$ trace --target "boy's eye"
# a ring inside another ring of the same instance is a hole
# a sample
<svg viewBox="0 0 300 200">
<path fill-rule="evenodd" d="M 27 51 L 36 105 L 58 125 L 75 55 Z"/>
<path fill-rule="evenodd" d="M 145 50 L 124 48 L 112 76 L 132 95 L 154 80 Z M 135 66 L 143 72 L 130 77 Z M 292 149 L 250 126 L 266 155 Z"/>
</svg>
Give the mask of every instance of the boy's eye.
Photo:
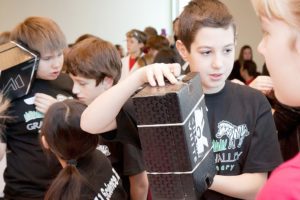
<svg viewBox="0 0 300 200">
<path fill-rule="evenodd" d="M 211 51 L 209 50 L 205 51 L 202 51 L 199 53 L 205 56 L 211 54 Z"/>
<path fill-rule="evenodd" d="M 84 82 L 79 82 L 80 87 L 81 86 L 85 86 L 87 84 Z"/>
<path fill-rule="evenodd" d="M 46 56 L 48 57 L 41 57 L 41 59 L 47 61 L 51 59 L 51 56 Z"/>
<path fill-rule="evenodd" d="M 227 54 L 231 53 L 233 50 L 232 48 L 228 48 L 224 50 L 224 53 Z"/>
</svg>

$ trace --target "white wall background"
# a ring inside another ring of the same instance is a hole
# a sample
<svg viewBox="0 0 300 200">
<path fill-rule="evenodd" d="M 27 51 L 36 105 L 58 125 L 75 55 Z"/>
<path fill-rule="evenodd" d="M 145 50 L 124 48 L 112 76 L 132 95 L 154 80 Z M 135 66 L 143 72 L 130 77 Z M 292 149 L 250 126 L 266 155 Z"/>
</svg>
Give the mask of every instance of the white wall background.
<svg viewBox="0 0 300 200">
<path fill-rule="evenodd" d="M 178 5 L 184 6 L 188 0 L 84 0 L 86 1 L 78 0 L 0 0 L 0 32 L 12 29 L 18 23 L 22 21 L 25 17 L 36 15 L 49 17 L 55 20 L 62 28 L 67 37 L 69 43 L 71 43 L 79 36 L 85 33 L 91 33 L 110 41 L 113 43 L 119 43 L 125 47 L 125 33 L 131 29 L 135 28 L 143 30 L 147 26 L 154 26 L 159 32 L 163 28 L 167 29 L 167 34 L 171 34 L 172 20 L 181 9 Z M 260 70 L 264 61 L 262 56 L 257 53 L 256 49 L 261 37 L 261 33 L 258 20 L 251 5 L 250 0 L 220 0 L 227 5 L 232 12 L 237 24 L 238 34 L 238 39 L 236 57 L 238 57 L 240 47 L 247 43 L 254 49 L 254 58 Z"/>
<path fill-rule="evenodd" d="M 114 43 L 120 43 L 125 45 L 125 35 L 130 29 L 135 28 L 143 30 L 147 26 L 154 26 L 159 32 L 164 27 L 169 35 L 171 28 L 171 4 L 172 0 L 83 0 L 0 0 L 0 32 L 3 31 L 12 29 L 16 24 L 22 21 L 29 16 L 44 16 L 52 18 L 60 25 L 67 37 L 69 43 L 71 43 L 79 36 L 85 33 L 91 33 L 110 41 Z"/>
</svg>

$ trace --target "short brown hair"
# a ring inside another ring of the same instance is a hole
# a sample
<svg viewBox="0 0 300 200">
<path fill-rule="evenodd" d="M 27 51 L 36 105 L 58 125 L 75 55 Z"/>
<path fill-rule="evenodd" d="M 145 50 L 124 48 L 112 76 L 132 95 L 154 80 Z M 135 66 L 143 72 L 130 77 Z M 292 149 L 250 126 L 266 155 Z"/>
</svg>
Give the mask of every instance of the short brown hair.
<svg viewBox="0 0 300 200">
<path fill-rule="evenodd" d="M 114 80 L 114 84 L 116 84 L 120 78 L 122 65 L 120 57 L 114 45 L 109 42 L 96 37 L 92 37 L 81 41 L 72 47 L 68 53 L 65 58 L 65 64 L 67 68 L 67 72 L 72 74 L 75 76 L 81 76 L 85 78 L 95 79 L 97 86 L 106 76 L 110 77 Z"/>
<path fill-rule="evenodd" d="M 66 38 L 59 26 L 52 20 L 48 18 L 42 17 L 29 17 L 23 22 L 18 25 L 12 30 L 10 39 L 27 46 L 27 47 L 40 53 L 44 53 L 62 50 L 67 46 Z"/>
<path fill-rule="evenodd" d="M 157 30 L 153 27 L 149 26 L 145 28 L 144 31 L 144 32 L 147 36 L 147 38 L 158 35 Z"/>
<path fill-rule="evenodd" d="M 161 50 L 161 49 L 169 47 L 170 43 L 169 45 L 169 41 L 166 37 L 158 35 L 157 36 L 153 36 L 148 39 L 146 45 L 149 49 L 150 48 L 157 50 Z"/>
<path fill-rule="evenodd" d="M 234 30 L 234 35 L 236 31 L 234 20 L 232 16 L 226 6 L 221 2 L 217 0 L 192 0 L 184 9 L 179 18 L 178 31 L 178 37 L 183 43 L 189 52 L 190 51 L 190 47 L 194 40 L 198 30 L 204 27 L 221 28 L 227 28 L 232 26 Z"/>
</svg>

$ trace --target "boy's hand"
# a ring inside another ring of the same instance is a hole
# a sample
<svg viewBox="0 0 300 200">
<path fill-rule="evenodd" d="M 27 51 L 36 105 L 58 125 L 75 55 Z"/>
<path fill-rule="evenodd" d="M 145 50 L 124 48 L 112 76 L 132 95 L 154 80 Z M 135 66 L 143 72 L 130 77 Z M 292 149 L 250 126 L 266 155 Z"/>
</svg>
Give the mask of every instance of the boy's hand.
<svg viewBox="0 0 300 200">
<path fill-rule="evenodd" d="M 145 70 L 146 76 L 143 78 L 147 79 L 143 81 L 146 82 L 150 82 L 148 83 L 152 86 L 156 86 L 158 83 L 158 86 L 163 86 L 165 85 L 165 81 L 164 78 L 165 78 L 170 81 L 170 83 L 174 84 L 178 82 L 176 78 L 176 77 L 180 75 L 180 65 L 176 63 L 172 64 L 166 64 L 154 63 L 156 64 L 149 65 L 143 68 L 140 69 Z"/>
<path fill-rule="evenodd" d="M 43 93 L 36 93 L 35 98 L 34 104 L 36 105 L 36 110 L 40 112 L 45 114 L 48 109 L 52 104 L 57 102 L 57 100 L 51 96 L 47 95 Z"/>
</svg>

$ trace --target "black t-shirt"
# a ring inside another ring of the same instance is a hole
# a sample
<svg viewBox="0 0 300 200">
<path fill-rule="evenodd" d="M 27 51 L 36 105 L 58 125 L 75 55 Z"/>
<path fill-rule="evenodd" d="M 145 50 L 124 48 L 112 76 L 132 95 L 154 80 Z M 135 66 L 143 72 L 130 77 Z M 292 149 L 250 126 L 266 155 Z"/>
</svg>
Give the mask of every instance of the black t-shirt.
<svg viewBox="0 0 300 200">
<path fill-rule="evenodd" d="M 77 167 L 82 175 L 86 180 L 90 186 L 85 185 L 81 191 L 80 199 L 85 200 L 123 200 L 127 199 L 127 195 L 124 189 L 123 189 L 120 177 L 116 171 L 112 167 L 109 161 L 104 154 L 99 151 L 95 150 L 89 155 L 78 161 Z"/>
<path fill-rule="evenodd" d="M 43 199 L 45 192 L 48 188 L 50 182 L 56 175 L 61 168 L 56 158 L 46 155 L 43 151 L 39 140 L 39 136 L 38 132 L 41 127 L 44 115 L 35 109 L 34 100 L 33 96 L 37 93 L 44 93 L 61 100 L 71 97 L 72 82 L 68 75 L 62 74 L 56 80 L 51 81 L 36 79 L 33 84 L 29 94 L 21 98 L 15 100 L 11 102 L 11 106 L 8 112 L 10 116 L 14 117 L 12 121 L 6 124 L 7 128 L 5 134 L 5 140 L 7 144 L 7 166 L 4 173 L 5 187 L 4 191 L 6 198 L 17 199 Z"/>
<path fill-rule="evenodd" d="M 208 111 L 208 117 L 212 138 L 212 142 L 215 159 L 217 175 L 238 175 L 244 173 L 253 173 L 270 172 L 279 165 L 282 161 L 276 130 L 269 103 L 262 93 L 254 89 L 236 84 L 226 81 L 225 87 L 219 92 L 215 94 L 205 94 L 205 100 Z M 203 196 L 203 199 L 236 199 L 222 194 L 207 190 Z"/>
<path fill-rule="evenodd" d="M 100 150 L 110 159 L 113 166 L 120 175 L 122 179 L 124 187 L 129 194 L 130 189 L 129 180 L 129 176 L 137 175 L 145 170 L 145 166 L 142 154 L 141 144 L 140 144 L 137 127 L 134 118 L 134 112 L 131 100 L 129 100 L 124 106 L 119 113 L 116 118 L 117 124 L 117 129 L 101 134 L 100 147 L 97 148 Z"/>
<path fill-rule="evenodd" d="M 239 80 L 243 82 L 245 82 L 245 81 L 242 77 L 240 73 L 240 70 L 241 66 L 239 60 L 236 60 L 234 63 L 233 69 L 232 70 L 228 78 L 228 80 L 238 79 Z"/>
</svg>

